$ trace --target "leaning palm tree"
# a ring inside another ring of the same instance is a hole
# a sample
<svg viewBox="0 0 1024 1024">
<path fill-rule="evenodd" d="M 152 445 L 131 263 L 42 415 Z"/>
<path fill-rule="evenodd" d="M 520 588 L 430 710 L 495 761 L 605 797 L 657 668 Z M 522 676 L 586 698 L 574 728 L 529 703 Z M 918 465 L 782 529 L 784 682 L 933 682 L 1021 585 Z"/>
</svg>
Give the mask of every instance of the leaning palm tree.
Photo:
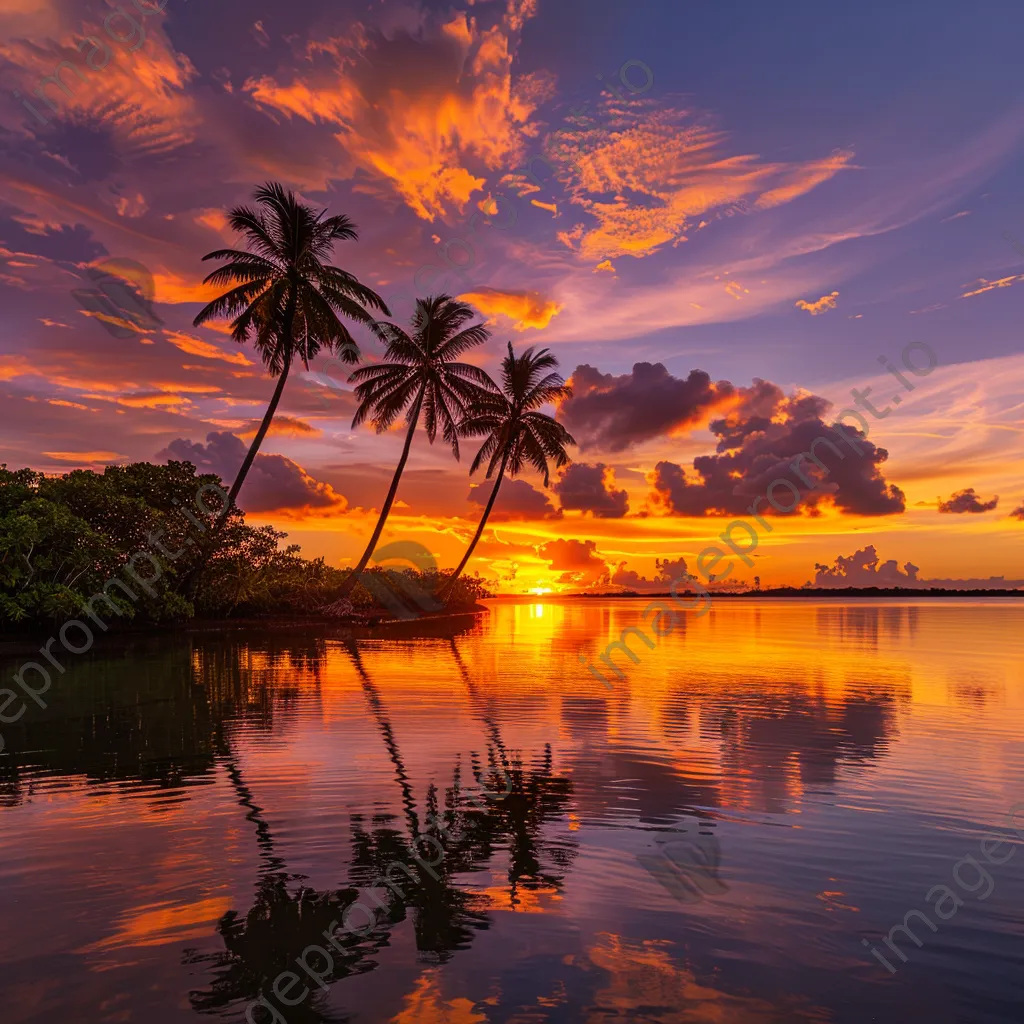
<svg viewBox="0 0 1024 1024">
<path fill-rule="evenodd" d="M 341 588 L 339 599 L 325 609 L 330 614 L 346 611 L 347 597 L 363 572 L 377 544 L 394 501 L 421 414 L 429 443 L 434 443 L 439 427 L 445 440 L 459 459 L 458 424 L 485 398 L 498 390 L 486 372 L 474 365 L 456 361 L 465 352 L 484 343 L 491 334 L 483 323 L 464 326 L 476 315 L 472 307 L 445 294 L 417 300 L 412 320 L 412 335 L 390 322 L 380 322 L 376 328 L 387 346 L 382 362 L 357 369 L 350 378 L 360 403 L 353 420 L 353 428 L 369 419 L 378 434 L 388 430 L 404 410 L 407 427 L 403 449 L 376 525 L 363 554 Z"/>
<path fill-rule="evenodd" d="M 229 261 L 206 277 L 203 284 L 232 285 L 230 289 L 204 307 L 193 320 L 196 327 L 211 319 L 232 318 L 231 336 L 241 344 L 251 337 L 267 371 L 279 378 L 274 394 L 229 492 L 227 510 L 232 507 L 274 418 L 294 356 L 298 355 L 306 368 L 322 348 L 336 353 L 344 362 L 357 363 L 360 351 L 341 317 L 363 324 L 376 332 L 376 321 L 364 306 L 371 306 L 387 315 L 391 315 L 382 298 L 347 272 L 327 262 L 337 241 L 358 238 L 354 224 L 344 215 L 329 217 L 298 201 L 294 193 L 275 182 L 258 187 L 253 196 L 261 209 L 239 206 L 229 212 L 229 225 L 246 236 L 247 250 L 219 249 L 202 258 Z"/>
<path fill-rule="evenodd" d="M 464 556 L 445 587 L 447 594 L 462 573 L 481 537 L 505 474 L 513 478 L 529 464 L 541 473 L 545 487 L 549 484 L 548 460 L 552 459 L 558 469 L 570 462 L 565 448 L 576 441 L 553 417 L 536 411 L 541 406 L 571 397 L 571 390 L 560 375 L 552 372 L 558 361 L 546 348 L 536 351 L 531 347 L 517 358 L 509 341 L 507 355 L 502 361 L 502 392 L 484 395 L 458 427 L 463 436 L 487 437 L 471 465 L 470 474 L 475 472 L 488 459 L 487 479 L 497 471 L 496 480 L 476 531 Z"/>
</svg>

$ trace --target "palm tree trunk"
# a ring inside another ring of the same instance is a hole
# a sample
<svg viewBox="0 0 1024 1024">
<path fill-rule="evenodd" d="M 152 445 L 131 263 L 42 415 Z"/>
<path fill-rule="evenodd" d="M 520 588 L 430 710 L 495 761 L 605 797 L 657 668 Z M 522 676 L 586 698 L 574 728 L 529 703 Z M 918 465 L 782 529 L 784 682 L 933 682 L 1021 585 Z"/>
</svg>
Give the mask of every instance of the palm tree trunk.
<svg viewBox="0 0 1024 1024">
<path fill-rule="evenodd" d="M 463 571 L 481 537 L 489 516 L 493 508 L 503 477 L 508 457 L 507 450 L 503 457 L 495 483 L 477 529 L 464 556 L 445 587 L 444 594 L 445 598 L 449 595 L 455 583 Z"/>
<path fill-rule="evenodd" d="M 360 576 L 365 569 L 375 549 L 396 496 L 401 476 L 403 472 L 409 455 L 412 442 L 418 422 L 423 395 L 422 390 L 415 401 L 403 449 L 389 490 L 383 505 L 374 531 L 362 556 L 350 575 L 343 584 L 338 599 L 323 609 L 327 614 L 343 614 L 346 610 L 347 598 L 354 588 Z"/>
<path fill-rule="evenodd" d="M 202 552 L 193 569 L 186 577 L 181 588 L 185 594 L 192 596 L 201 573 L 206 567 L 216 548 L 216 542 L 248 473 L 268 431 L 282 396 L 290 367 L 293 353 L 292 332 L 296 307 L 296 299 L 293 291 L 286 308 L 282 336 L 285 343 L 285 356 L 283 368 L 273 395 L 257 432 L 229 492 L 227 502 L 203 545 Z"/>
<path fill-rule="evenodd" d="M 228 509 L 234 506 L 236 498 L 257 455 L 268 431 L 282 396 L 290 365 L 290 358 L 285 364 L 272 397 L 259 428 L 232 485 L 228 495 Z"/>
</svg>

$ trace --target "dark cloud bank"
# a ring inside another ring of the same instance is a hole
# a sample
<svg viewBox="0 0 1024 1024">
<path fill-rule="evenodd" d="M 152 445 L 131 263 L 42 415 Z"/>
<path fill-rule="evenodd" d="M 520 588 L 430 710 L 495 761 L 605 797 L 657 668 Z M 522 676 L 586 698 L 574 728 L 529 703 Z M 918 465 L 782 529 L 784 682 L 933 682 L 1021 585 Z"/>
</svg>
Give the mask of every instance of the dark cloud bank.
<svg viewBox="0 0 1024 1024">
<path fill-rule="evenodd" d="M 750 504 L 777 480 L 789 481 L 801 497 L 797 504 L 805 514 L 816 515 L 820 504 L 830 502 L 845 513 L 872 516 L 902 513 L 906 497 L 900 488 L 886 481 L 881 469 L 889 454 L 866 439 L 866 431 L 825 418 L 832 405 L 825 398 L 807 393 L 787 395 L 774 383 L 756 378 L 751 386 L 737 388 L 727 381 L 712 382 L 708 374 L 694 369 L 686 379 L 674 378 L 662 364 L 637 363 L 629 375 L 604 375 L 588 365 L 578 366 L 572 375 L 574 395 L 559 408 L 559 417 L 584 445 L 614 451 L 701 423 L 718 409 L 728 410 L 708 424 L 717 439 L 716 453 L 695 458 L 691 470 L 668 460 L 656 463 L 653 481 L 655 505 L 667 513 L 684 516 L 750 515 Z M 761 503 L 766 515 L 780 512 L 773 504 Z M 793 505 L 791 497 L 781 504 Z"/>
<path fill-rule="evenodd" d="M 347 506 L 346 499 L 325 482 L 316 480 L 295 462 L 281 455 L 259 453 L 256 457 L 239 495 L 239 506 L 248 512 L 304 513 L 317 510 L 325 512 L 343 512 Z M 188 461 L 201 472 L 214 472 L 226 482 L 232 481 L 246 454 L 247 445 L 231 432 L 213 432 L 207 435 L 206 445 L 180 438 L 173 441 L 156 456 L 164 461 Z"/>
<path fill-rule="evenodd" d="M 939 502 L 938 512 L 948 514 L 965 514 L 969 513 L 978 514 L 993 511 L 998 505 L 999 497 L 996 496 L 986 502 L 976 493 L 974 487 L 969 487 L 953 494 L 949 499 Z"/>
</svg>

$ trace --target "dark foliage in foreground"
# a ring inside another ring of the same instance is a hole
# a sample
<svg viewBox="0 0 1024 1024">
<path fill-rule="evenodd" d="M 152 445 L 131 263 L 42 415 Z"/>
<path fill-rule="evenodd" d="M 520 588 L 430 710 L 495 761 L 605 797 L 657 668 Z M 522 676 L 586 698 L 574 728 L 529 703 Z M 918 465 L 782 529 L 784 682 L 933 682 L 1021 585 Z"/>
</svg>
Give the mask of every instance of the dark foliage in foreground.
<svg viewBox="0 0 1024 1024">
<path fill-rule="evenodd" d="M 220 618 L 271 615 L 314 615 L 341 593 L 350 571 L 329 566 L 323 558 L 303 559 L 297 545 L 280 546 L 286 535 L 270 526 L 250 527 L 237 507 L 229 512 L 221 529 L 209 540 L 223 502 L 212 485 L 200 499 L 212 512 L 204 514 L 196 504 L 197 491 L 205 484 L 221 486 L 216 475 L 198 475 L 190 462 L 172 462 L 165 466 L 146 463 L 107 467 L 103 474 L 79 470 L 57 477 L 0 466 L 0 634 L 23 634 L 76 618 L 86 620 L 90 598 L 95 615 L 109 628 Z M 472 607 L 478 598 L 489 595 L 479 578 L 460 579 L 445 603 L 436 598 L 450 573 L 387 570 L 369 569 L 349 597 L 356 615 L 392 618 L 405 607 L 412 613 Z"/>
</svg>

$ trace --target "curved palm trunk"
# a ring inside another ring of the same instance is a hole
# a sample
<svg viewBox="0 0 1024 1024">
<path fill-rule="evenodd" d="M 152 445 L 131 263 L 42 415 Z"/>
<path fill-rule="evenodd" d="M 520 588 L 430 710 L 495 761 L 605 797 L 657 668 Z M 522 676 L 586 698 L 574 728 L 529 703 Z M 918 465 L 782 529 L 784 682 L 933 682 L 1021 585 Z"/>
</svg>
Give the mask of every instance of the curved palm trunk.
<svg viewBox="0 0 1024 1024">
<path fill-rule="evenodd" d="M 507 450 L 503 457 L 495 483 L 477 529 L 464 556 L 446 585 L 444 592 L 445 599 L 449 595 L 455 583 L 465 568 L 473 553 L 481 537 L 489 516 L 493 508 L 503 477 L 508 457 Z"/>
<path fill-rule="evenodd" d="M 285 364 L 272 397 L 259 428 L 232 485 L 228 495 L 228 509 L 234 506 L 236 498 L 257 455 L 268 431 L 282 396 L 290 365 L 290 358 Z"/>
<path fill-rule="evenodd" d="M 252 465 L 271 424 L 282 396 L 290 365 L 290 359 L 285 364 L 259 429 L 239 470 L 228 494 L 227 502 L 203 545 L 202 553 L 193 570 L 186 578 L 182 589 L 187 593 L 191 594 L 198 582 L 198 577 L 206 567 L 216 548 L 217 539 L 227 520 L 229 511 L 235 506 L 236 498 Z"/>
<path fill-rule="evenodd" d="M 203 547 L 203 551 L 193 570 L 186 578 L 182 588 L 186 594 L 193 594 L 200 575 L 207 565 L 214 552 L 217 538 L 226 522 L 230 510 L 235 507 L 235 501 L 240 490 L 268 431 L 281 399 L 291 364 L 293 348 L 292 341 L 292 331 L 297 301 L 293 292 L 286 309 L 282 334 L 287 341 L 286 356 L 281 374 L 260 426 L 231 487 L 225 507 L 219 516 Z"/>
<path fill-rule="evenodd" d="M 401 476 L 407 462 L 412 442 L 418 422 L 423 395 L 422 390 L 415 402 L 403 449 L 389 490 L 379 516 L 375 529 L 361 558 L 342 587 L 338 600 L 324 609 L 329 612 L 341 610 L 342 603 L 353 590 L 359 577 L 365 569 L 375 549 L 396 496 Z"/>
</svg>

